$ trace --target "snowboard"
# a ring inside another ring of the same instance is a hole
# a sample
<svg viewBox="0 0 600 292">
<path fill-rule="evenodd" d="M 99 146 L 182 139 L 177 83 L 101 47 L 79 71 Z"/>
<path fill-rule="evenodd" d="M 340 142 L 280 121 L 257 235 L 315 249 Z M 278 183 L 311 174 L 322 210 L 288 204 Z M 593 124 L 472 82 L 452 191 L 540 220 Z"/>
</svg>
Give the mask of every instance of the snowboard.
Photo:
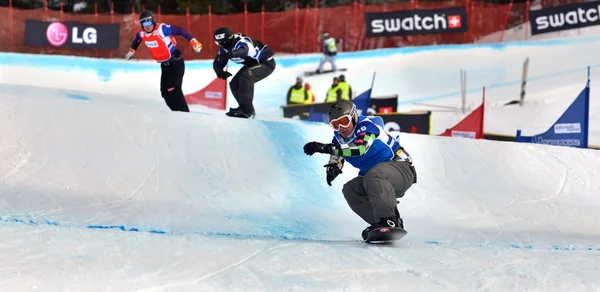
<svg viewBox="0 0 600 292">
<path fill-rule="evenodd" d="M 335 72 L 344 72 L 348 69 L 346 68 L 338 68 L 337 71 L 329 70 L 324 70 L 323 72 L 319 73 L 317 73 L 315 69 L 315 71 L 306 71 L 304 72 L 304 76 L 311 76 L 318 75 Z"/>
<path fill-rule="evenodd" d="M 373 230 L 369 232 L 365 241 L 365 242 L 374 244 L 383 243 L 390 243 L 399 240 L 404 237 L 407 233 L 407 231 L 403 229 L 395 227 L 382 227 Z"/>
</svg>

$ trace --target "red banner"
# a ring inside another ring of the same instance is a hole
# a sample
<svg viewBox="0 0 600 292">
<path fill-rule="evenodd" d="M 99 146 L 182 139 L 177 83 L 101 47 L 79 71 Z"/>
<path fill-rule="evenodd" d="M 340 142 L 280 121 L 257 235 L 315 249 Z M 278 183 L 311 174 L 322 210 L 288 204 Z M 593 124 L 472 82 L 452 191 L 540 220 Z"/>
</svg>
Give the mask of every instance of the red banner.
<svg viewBox="0 0 600 292">
<path fill-rule="evenodd" d="M 475 139 L 483 139 L 484 135 L 484 115 L 485 93 L 485 87 L 483 90 L 483 100 L 481 105 L 476 109 L 472 112 L 460 122 L 452 128 L 448 129 L 443 133 L 439 136 L 459 137 Z"/>
<path fill-rule="evenodd" d="M 186 95 L 185 96 L 187 103 L 191 105 L 202 105 L 213 109 L 226 110 L 227 85 L 227 81 L 219 78 L 217 78 L 214 80 L 204 88 L 196 92 Z"/>
</svg>

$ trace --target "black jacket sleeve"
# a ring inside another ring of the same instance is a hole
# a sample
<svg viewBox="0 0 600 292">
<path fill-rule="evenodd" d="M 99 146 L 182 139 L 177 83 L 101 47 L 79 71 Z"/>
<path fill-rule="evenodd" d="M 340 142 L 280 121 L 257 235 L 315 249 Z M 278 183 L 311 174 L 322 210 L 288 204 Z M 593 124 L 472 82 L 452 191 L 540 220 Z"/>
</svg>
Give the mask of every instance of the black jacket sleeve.
<svg viewBox="0 0 600 292">
<path fill-rule="evenodd" d="M 227 64 L 229 60 L 229 59 L 226 54 L 221 51 L 219 51 L 219 52 L 216 56 L 213 62 L 213 68 L 218 77 L 223 72 L 225 71 L 223 70 Z"/>
</svg>

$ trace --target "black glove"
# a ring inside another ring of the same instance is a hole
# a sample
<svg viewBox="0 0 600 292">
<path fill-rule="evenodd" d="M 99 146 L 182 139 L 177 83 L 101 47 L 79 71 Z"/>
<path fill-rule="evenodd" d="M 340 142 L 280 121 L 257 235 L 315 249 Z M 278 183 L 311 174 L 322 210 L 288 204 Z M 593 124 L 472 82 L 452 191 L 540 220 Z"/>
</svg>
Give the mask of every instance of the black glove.
<svg viewBox="0 0 600 292">
<path fill-rule="evenodd" d="M 342 170 L 339 168 L 337 163 L 330 163 L 323 166 L 326 167 L 326 176 L 327 182 L 329 186 L 332 186 L 331 182 L 340 174 L 342 173 Z"/>
<path fill-rule="evenodd" d="M 232 76 L 232 74 L 226 71 L 222 71 L 221 73 L 217 74 L 217 77 L 224 80 L 227 80 L 227 78 Z"/>
<path fill-rule="evenodd" d="M 333 145 L 331 144 L 326 144 L 315 142 L 310 142 L 304 145 L 304 153 L 307 155 L 312 155 L 317 152 L 319 153 L 328 154 L 333 154 Z"/>
</svg>

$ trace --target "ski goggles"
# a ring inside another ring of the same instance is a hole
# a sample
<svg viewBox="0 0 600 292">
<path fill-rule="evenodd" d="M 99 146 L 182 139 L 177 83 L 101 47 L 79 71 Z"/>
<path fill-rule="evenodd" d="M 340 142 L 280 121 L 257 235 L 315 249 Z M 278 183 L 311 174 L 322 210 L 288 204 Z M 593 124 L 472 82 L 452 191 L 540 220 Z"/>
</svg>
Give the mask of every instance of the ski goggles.
<svg viewBox="0 0 600 292">
<path fill-rule="evenodd" d="M 340 127 L 342 127 L 347 128 L 350 124 L 352 121 L 352 116 L 350 115 L 344 115 L 340 117 L 329 122 L 330 125 L 334 130 L 339 131 Z"/>
<path fill-rule="evenodd" d="M 227 39 L 223 38 L 222 39 L 216 40 L 214 40 L 214 41 L 217 46 L 221 46 L 226 47 L 226 44 L 230 38 Z"/>
<path fill-rule="evenodd" d="M 153 24 L 153 20 L 150 16 L 149 18 L 145 18 L 140 21 L 140 22 L 142 26 L 142 27 L 146 27 L 154 25 Z"/>
</svg>

